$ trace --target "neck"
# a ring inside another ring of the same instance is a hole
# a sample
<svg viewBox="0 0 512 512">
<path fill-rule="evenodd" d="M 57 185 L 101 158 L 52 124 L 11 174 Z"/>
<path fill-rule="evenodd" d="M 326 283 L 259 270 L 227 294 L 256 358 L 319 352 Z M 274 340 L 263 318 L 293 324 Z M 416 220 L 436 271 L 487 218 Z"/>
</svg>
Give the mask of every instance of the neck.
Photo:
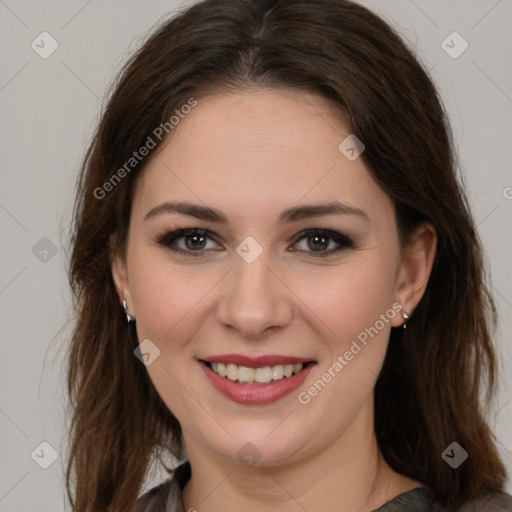
<svg viewBox="0 0 512 512">
<path fill-rule="evenodd" d="M 321 510 L 327 512 L 363 512 L 372 511 L 399 494 L 421 484 L 393 471 L 385 461 L 379 449 L 373 429 L 373 415 L 363 412 L 335 442 L 321 447 L 314 452 L 286 463 L 259 463 L 252 467 L 247 467 L 241 463 L 219 455 L 184 432 L 184 438 L 193 474 L 183 491 L 184 509 L 214 512 L 229 512 L 247 509 L 256 512 L 269 511 Z"/>
</svg>

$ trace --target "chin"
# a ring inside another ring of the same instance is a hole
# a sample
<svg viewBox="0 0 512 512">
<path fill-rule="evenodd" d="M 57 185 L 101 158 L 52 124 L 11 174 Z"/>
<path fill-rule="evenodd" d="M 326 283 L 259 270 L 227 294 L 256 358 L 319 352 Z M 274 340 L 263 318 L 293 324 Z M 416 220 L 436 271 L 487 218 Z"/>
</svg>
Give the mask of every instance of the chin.
<svg viewBox="0 0 512 512">
<path fill-rule="evenodd" d="M 228 430 L 233 437 L 225 436 L 221 439 L 206 439 L 211 448 L 220 455 L 232 461 L 239 462 L 248 467 L 252 467 L 256 465 L 272 467 L 283 465 L 293 462 L 297 455 L 298 451 L 302 451 L 307 447 L 307 442 L 312 436 L 305 432 L 304 425 L 302 425 L 300 434 L 296 429 L 290 429 L 291 425 L 287 425 L 288 429 L 283 425 L 278 426 L 280 422 L 275 420 L 263 421 L 253 421 L 251 426 L 246 420 L 240 423 L 240 427 L 238 431 L 232 428 Z M 289 422 L 287 418 L 284 423 Z"/>
</svg>

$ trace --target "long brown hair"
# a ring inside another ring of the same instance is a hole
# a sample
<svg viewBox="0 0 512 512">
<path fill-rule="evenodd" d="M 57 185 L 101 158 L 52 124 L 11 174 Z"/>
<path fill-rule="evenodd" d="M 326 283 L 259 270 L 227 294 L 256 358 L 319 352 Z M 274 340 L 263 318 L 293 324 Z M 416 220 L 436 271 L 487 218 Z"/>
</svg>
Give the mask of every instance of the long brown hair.
<svg viewBox="0 0 512 512">
<path fill-rule="evenodd" d="M 192 6 L 156 29 L 124 66 L 112 88 L 96 132 L 84 158 L 78 183 L 71 238 L 72 244 L 69 273 L 76 318 L 69 353 L 68 386 L 71 415 L 66 487 L 75 512 L 129 511 L 133 506 L 149 468 L 167 452 L 180 458 L 181 432 L 179 423 L 157 394 L 143 365 L 134 357 L 135 329 L 127 324 L 110 274 L 112 249 L 124 249 L 135 182 L 154 152 L 124 174 L 118 172 L 153 132 L 193 97 L 198 101 L 207 93 L 265 87 L 311 92 L 332 100 L 343 120 L 366 147 L 362 157 L 373 177 L 394 202 L 401 243 L 422 221 L 431 223 L 438 235 L 437 253 L 426 293 L 409 321 L 406 330 L 392 329 L 388 352 L 375 389 L 375 429 L 381 452 L 394 470 L 429 485 L 440 503 L 453 511 L 472 498 L 503 487 L 506 474 L 485 417 L 495 386 L 497 363 L 490 332 L 496 321 L 496 312 L 486 284 L 481 246 L 457 172 L 449 122 L 431 79 L 401 39 L 382 19 L 350 0 L 206 0 Z M 461 466 L 453 470 L 440 455 L 454 440 L 470 454 Z M 106 191 L 105 185 L 116 173 L 123 176 Z"/>
</svg>

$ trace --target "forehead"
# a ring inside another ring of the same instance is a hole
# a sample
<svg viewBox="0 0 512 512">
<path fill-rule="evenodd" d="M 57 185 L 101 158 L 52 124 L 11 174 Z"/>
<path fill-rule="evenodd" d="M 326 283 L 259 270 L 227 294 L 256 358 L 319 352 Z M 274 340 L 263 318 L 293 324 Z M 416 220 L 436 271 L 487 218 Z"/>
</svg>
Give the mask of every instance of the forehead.
<svg viewBox="0 0 512 512">
<path fill-rule="evenodd" d="M 253 215 L 272 210 L 279 211 L 298 202 L 341 201 L 379 214 L 379 209 L 390 207 L 390 200 L 378 187 L 365 167 L 362 157 L 350 162 L 339 149 L 340 143 L 350 135 L 349 129 L 341 120 L 328 100 L 312 94 L 281 91 L 257 90 L 236 94 L 218 94 L 199 99 L 196 107 L 179 121 L 171 136 L 153 157 L 144 171 L 136 191 L 136 202 L 147 210 L 161 202 L 172 199 L 202 202 L 227 211 L 232 206 L 237 215 L 248 214 L 248 205 Z"/>
</svg>

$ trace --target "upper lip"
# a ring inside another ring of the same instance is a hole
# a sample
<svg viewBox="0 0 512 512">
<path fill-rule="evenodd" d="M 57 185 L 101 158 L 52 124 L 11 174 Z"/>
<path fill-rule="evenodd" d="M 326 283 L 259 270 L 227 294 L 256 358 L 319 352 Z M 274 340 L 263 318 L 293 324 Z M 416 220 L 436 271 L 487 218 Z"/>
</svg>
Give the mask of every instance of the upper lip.
<svg viewBox="0 0 512 512">
<path fill-rule="evenodd" d="M 265 355 L 254 357 L 237 354 L 225 354 L 223 355 L 210 356 L 202 359 L 204 361 L 212 363 L 224 363 L 253 368 L 258 368 L 268 366 L 305 363 L 313 361 L 310 359 L 291 356 L 275 355 Z"/>
</svg>

